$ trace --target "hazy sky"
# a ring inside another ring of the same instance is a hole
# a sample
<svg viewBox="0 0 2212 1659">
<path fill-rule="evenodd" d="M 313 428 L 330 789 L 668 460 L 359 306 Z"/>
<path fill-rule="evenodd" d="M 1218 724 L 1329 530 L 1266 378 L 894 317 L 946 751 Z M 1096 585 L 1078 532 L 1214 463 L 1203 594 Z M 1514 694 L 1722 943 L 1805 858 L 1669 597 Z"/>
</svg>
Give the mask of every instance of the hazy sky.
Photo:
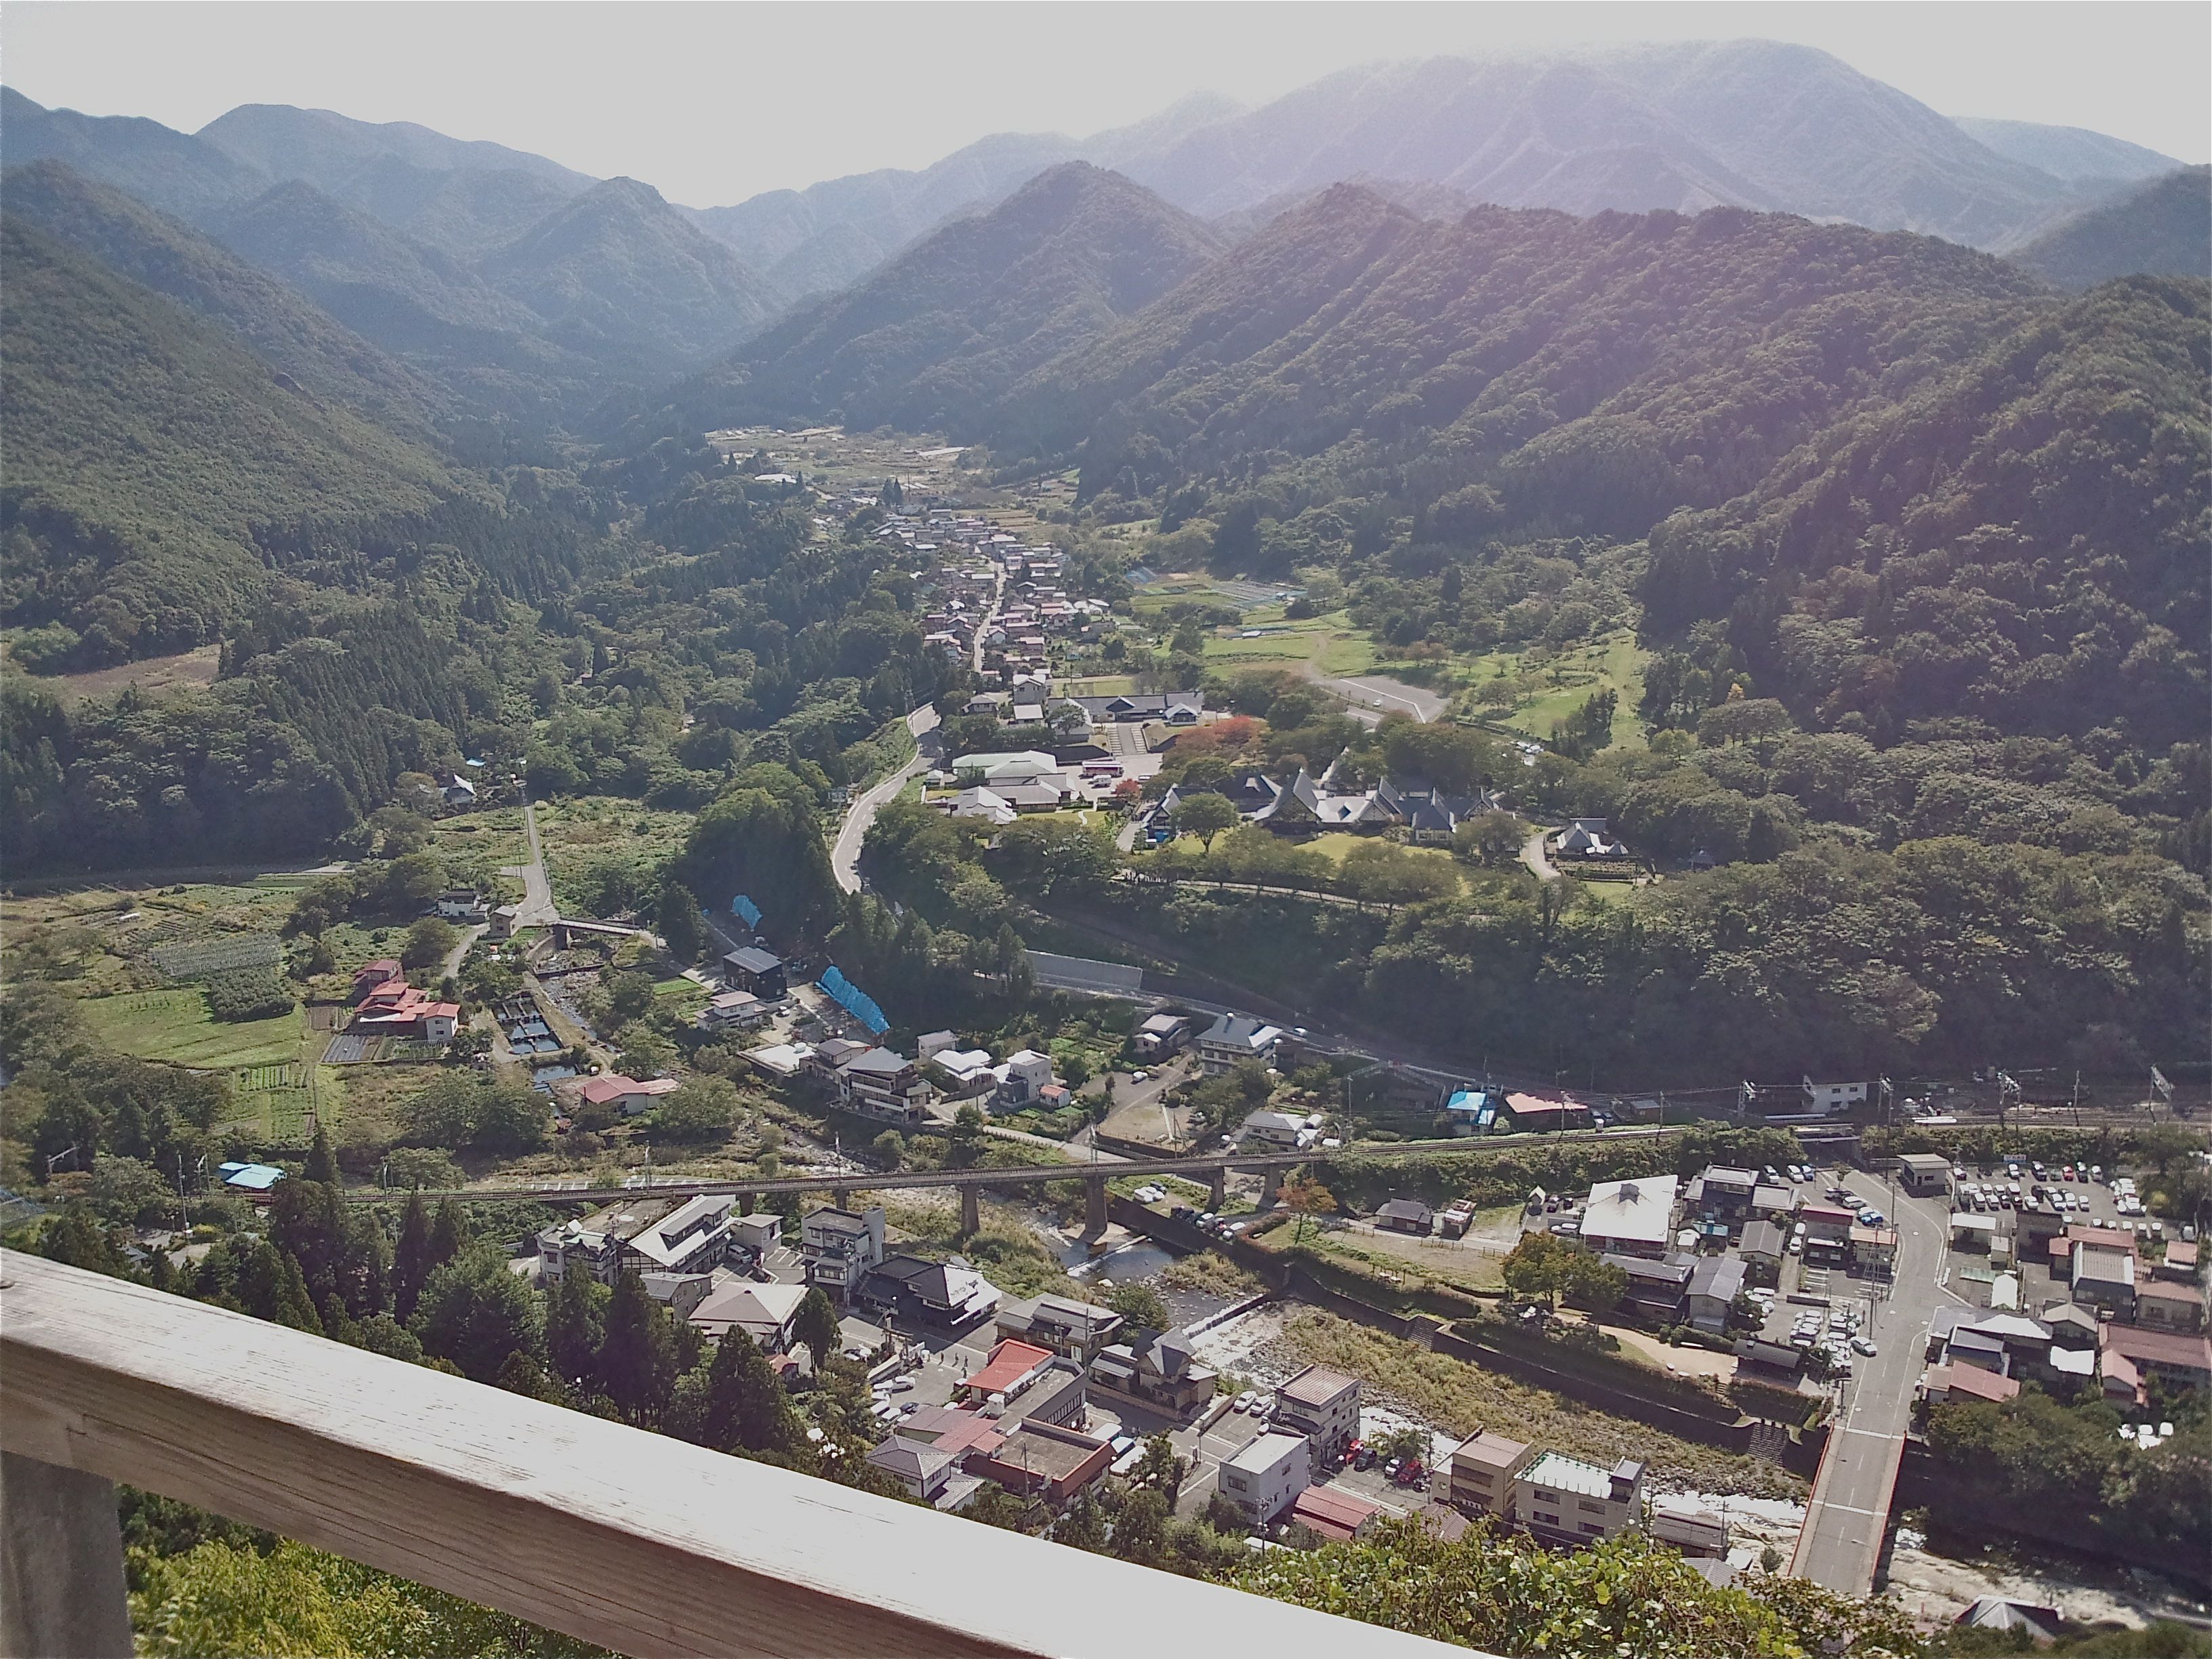
<svg viewBox="0 0 2212 1659">
<path fill-rule="evenodd" d="M 1756 36 L 1815 45 L 1943 112 L 2089 126 L 2200 163 L 2212 149 L 2212 10 L 2200 0 L 2154 3 L 874 3 L 106 4 L 10 0 L 0 10 L 0 78 L 40 102 L 98 114 L 143 114 L 189 131 L 240 102 L 276 102 L 329 108 L 368 121 L 405 120 L 537 152 L 591 174 L 641 177 L 673 199 L 703 207 L 877 167 L 920 167 L 986 133 L 1006 131 L 1087 132 L 1143 118 L 1183 94 L 1209 89 L 1256 104 L 1345 65 L 1389 58 L 1558 45 Z"/>
</svg>

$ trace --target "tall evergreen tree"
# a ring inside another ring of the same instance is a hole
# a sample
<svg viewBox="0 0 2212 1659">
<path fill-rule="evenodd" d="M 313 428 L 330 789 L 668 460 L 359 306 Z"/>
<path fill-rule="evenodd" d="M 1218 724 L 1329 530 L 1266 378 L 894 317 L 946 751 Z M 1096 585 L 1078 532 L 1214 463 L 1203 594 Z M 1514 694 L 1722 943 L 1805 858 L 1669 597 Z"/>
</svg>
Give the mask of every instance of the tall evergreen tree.
<svg viewBox="0 0 2212 1659">
<path fill-rule="evenodd" d="M 338 1175 L 325 1131 L 319 1116 L 314 1137 L 302 1170 L 302 1179 L 307 1182 L 335 1185 L 338 1180 Z"/>
<path fill-rule="evenodd" d="M 428 1210 L 419 1191 L 410 1192 L 403 1213 L 392 1267 L 392 1310 L 402 1322 L 412 1319 L 422 1291 L 430 1273 L 431 1225 Z"/>
<path fill-rule="evenodd" d="M 689 963 L 697 959 L 704 945 L 706 937 L 698 901 L 690 890 L 679 882 L 671 881 L 662 888 L 655 923 L 672 957 L 680 963 Z"/>
<path fill-rule="evenodd" d="M 439 1267 L 457 1258 L 471 1242 L 465 1218 L 457 1202 L 448 1198 L 440 1203 L 430 1232 L 427 1261 L 428 1271 L 434 1272 Z"/>
<path fill-rule="evenodd" d="M 599 1371 L 599 1355 L 605 1339 L 605 1322 L 609 1291 L 583 1272 L 568 1272 L 553 1282 L 547 1294 L 545 1315 L 546 1343 L 550 1364 L 559 1380 L 588 1395 L 599 1392 L 602 1385 Z"/>
<path fill-rule="evenodd" d="M 670 1409 L 667 1430 L 686 1439 L 724 1452 L 771 1452 L 793 1457 L 805 1449 L 805 1431 L 788 1397 L 763 1355 L 743 1333 L 733 1332 L 720 1340 L 711 1358 L 681 1378 Z"/>
<path fill-rule="evenodd" d="M 668 1311 L 653 1298 L 635 1273 L 625 1271 L 614 1285 L 605 1312 L 605 1331 L 597 1367 L 607 1395 L 629 1422 L 643 1426 L 656 1424 L 667 1405 L 676 1375 L 677 1343 Z"/>
<path fill-rule="evenodd" d="M 819 1286 L 811 1287 L 798 1310 L 793 1324 L 793 1339 L 807 1347 L 817 1371 L 840 1352 L 842 1343 L 836 1309 Z"/>
</svg>

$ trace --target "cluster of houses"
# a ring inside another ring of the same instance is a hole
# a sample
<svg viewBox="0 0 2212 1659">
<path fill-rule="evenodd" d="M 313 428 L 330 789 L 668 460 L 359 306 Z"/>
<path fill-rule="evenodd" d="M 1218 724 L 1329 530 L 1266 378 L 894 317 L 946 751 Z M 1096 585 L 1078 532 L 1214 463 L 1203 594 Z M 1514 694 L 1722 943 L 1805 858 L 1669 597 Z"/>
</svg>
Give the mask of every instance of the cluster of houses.
<svg viewBox="0 0 2212 1659">
<path fill-rule="evenodd" d="M 984 670 L 1005 679 L 1048 673 L 1050 644 L 1056 638 L 1094 638 L 1109 610 L 1101 601 L 1074 598 L 1065 590 L 1062 562 L 1056 549 L 1025 544 L 982 515 L 933 505 L 915 511 L 894 510 L 875 533 L 882 540 L 896 543 L 932 567 L 922 579 L 930 605 L 922 619 L 926 641 L 960 659 L 976 657 Z"/>
<path fill-rule="evenodd" d="M 380 958 L 363 963 L 353 975 L 351 1003 L 354 1010 L 347 1029 L 364 1035 L 410 1037 L 441 1048 L 454 1039 L 460 1012 L 459 1004 L 443 1000 L 409 983 L 397 958 Z"/>
<path fill-rule="evenodd" d="M 1055 1076 L 1049 1054 L 1024 1048 L 995 1062 L 987 1049 L 963 1049 L 955 1032 L 928 1033 L 919 1041 L 919 1056 L 913 1059 L 880 1045 L 840 1038 L 769 1044 L 748 1052 L 744 1058 L 762 1075 L 774 1081 L 805 1080 L 848 1110 L 897 1127 L 911 1127 L 928 1119 L 932 1104 L 941 1099 L 972 1101 L 988 1111 L 1056 1110 L 1073 1103 L 1073 1092 Z"/>
<path fill-rule="evenodd" d="M 2132 1231 L 2075 1222 L 2020 1240 L 2021 1254 L 2043 1253 L 2054 1298 L 2033 1316 L 2021 1311 L 2019 1274 L 1996 1275 L 1989 1309 L 1946 1308 L 1937 1311 L 1920 1392 L 1930 1404 L 1960 1399 L 2002 1401 L 2016 1396 L 2022 1381 L 2032 1379 L 2064 1393 L 2091 1386 L 2124 1412 L 2149 1407 L 2153 1387 L 2212 1390 L 2212 1352 L 2197 1242 L 2172 1240 L 2156 1261 L 2148 1261 Z"/>
<path fill-rule="evenodd" d="M 1489 790 L 1454 795 L 1425 780 L 1386 778 L 1372 789 L 1353 789 L 1338 782 L 1339 759 L 1316 777 L 1303 768 L 1286 783 L 1257 769 L 1246 769 L 1202 791 L 1180 785 L 1171 787 L 1151 810 L 1150 821 L 1165 825 L 1189 793 L 1218 793 L 1230 800 L 1244 820 L 1287 836 L 1340 830 L 1363 834 L 1401 830 L 1416 844 L 1448 845 L 1462 822 L 1499 808 L 1501 797 Z"/>
</svg>

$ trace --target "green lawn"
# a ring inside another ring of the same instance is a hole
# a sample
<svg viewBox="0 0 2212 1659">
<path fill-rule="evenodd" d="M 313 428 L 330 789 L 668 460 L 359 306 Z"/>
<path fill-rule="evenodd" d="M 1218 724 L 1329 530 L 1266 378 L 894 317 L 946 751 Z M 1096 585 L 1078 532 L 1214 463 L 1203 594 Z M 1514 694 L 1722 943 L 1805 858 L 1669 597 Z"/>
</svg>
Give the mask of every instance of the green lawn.
<svg viewBox="0 0 2212 1659">
<path fill-rule="evenodd" d="M 1618 696 L 1612 726 L 1612 743 L 1620 747 L 1642 742 L 1643 725 L 1636 712 L 1643 693 L 1643 672 L 1650 654 L 1638 646 L 1632 631 L 1623 629 L 1592 644 L 1565 652 L 1541 665 L 1528 665 L 1522 653 L 1502 651 L 1455 661 L 1463 695 L 1455 698 L 1455 708 L 1480 714 L 1542 738 L 1549 738 L 1553 722 L 1563 720 L 1598 690 L 1609 685 Z M 1502 675 L 1509 679 L 1522 674 L 1525 667 L 1537 684 L 1510 708 L 1480 703 L 1474 694 Z"/>
<path fill-rule="evenodd" d="M 234 1069 L 299 1059 L 305 1027 L 301 1009 L 263 1020 L 219 1023 L 210 1017 L 204 994 L 196 987 L 88 999 L 82 1008 L 94 1031 L 113 1048 L 138 1057 L 203 1070 Z"/>
<path fill-rule="evenodd" d="M 1322 853 L 1340 866 L 1354 848 L 1376 844 L 1377 837 L 1346 832 L 1329 832 L 1312 838 L 1303 843 L 1306 848 Z M 1440 860 L 1456 873 L 1460 867 L 1449 849 L 1440 847 L 1422 847 L 1402 845 L 1398 849 L 1413 856 Z"/>
</svg>

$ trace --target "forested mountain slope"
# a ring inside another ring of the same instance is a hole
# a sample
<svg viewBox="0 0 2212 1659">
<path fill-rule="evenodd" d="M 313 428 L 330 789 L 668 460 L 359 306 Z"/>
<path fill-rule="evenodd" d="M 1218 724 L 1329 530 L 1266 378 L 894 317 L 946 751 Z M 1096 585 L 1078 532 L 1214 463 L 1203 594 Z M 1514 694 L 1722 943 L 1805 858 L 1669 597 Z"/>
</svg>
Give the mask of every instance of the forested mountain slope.
<svg viewBox="0 0 2212 1659">
<path fill-rule="evenodd" d="M 0 415 L 8 461 L 4 495 L 7 614 L 16 623 L 59 623 L 82 641 L 47 639 L 57 654 L 94 664 L 185 648 L 216 638 L 264 597 L 267 571 L 380 522 L 428 511 L 458 485 L 434 455 L 337 404 L 279 384 L 275 372 L 224 332 L 10 215 L 0 219 L 0 334 L 4 343 L 7 392 Z"/>
<path fill-rule="evenodd" d="M 45 161 L 11 169 L 0 177 L 0 203 L 6 211 L 89 254 L 114 270 L 220 325 L 309 393 L 368 412 L 386 425 L 424 427 L 447 401 L 441 390 L 321 311 L 293 288 L 245 261 L 191 227 L 151 210 L 123 192 L 86 179 L 59 161 Z"/>
<path fill-rule="evenodd" d="M 1954 122 L 1972 138 L 2004 156 L 2069 183 L 2104 181 L 2122 182 L 2146 181 L 2168 173 L 2181 165 L 2174 158 L 2131 143 L 2083 128 L 2014 120 L 1959 117 Z"/>
<path fill-rule="evenodd" d="M 2212 167 L 2178 169 L 2052 228 L 2011 255 L 2016 262 L 2063 289 L 2081 289 L 2118 276 L 2137 274 L 2212 277 Z"/>
<path fill-rule="evenodd" d="M 544 320 L 523 301 L 497 289 L 466 264 L 301 183 L 279 185 L 214 221 L 212 229 L 226 246 L 292 284 L 348 326 L 437 379 L 471 405 L 538 423 L 558 424 L 605 395 L 606 369 L 544 337 Z"/>
<path fill-rule="evenodd" d="M 1893 838 L 1965 830 L 2118 846 L 2131 832 L 2068 817 L 2091 809 L 2138 818 L 2203 866 L 2208 560 L 2212 535 L 2206 283 L 2141 277 L 2064 301 L 2007 263 L 1938 240 L 1736 211 L 1589 218 L 1483 208 L 1454 226 L 1419 220 L 1365 191 L 1340 186 L 1248 240 L 1112 333 L 1057 360 L 951 430 L 1024 466 L 1080 461 L 1083 496 L 1097 515 L 1188 526 L 1216 568 L 1341 583 L 1356 619 L 1398 647 L 1436 654 L 1571 645 L 1633 623 L 1657 657 L 1644 673 L 1643 714 L 1655 725 L 1698 730 L 1714 705 L 1750 694 L 1769 740 L 1796 726 L 1832 750 L 1797 782 L 1826 816 Z M 1717 758 L 1705 771 L 1747 799 L 1781 786 L 1763 769 L 1733 774 Z M 1859 782 L 1814 779 L 1832 759 Z"/>
<path fill-rule="evenodd" d="M 781 306 L 781 297 L 725 246 L 696 228 L 649 187 L 632 179 L 617 179 L 586 190 L 482 262 L 484 279 L 528 306 L 543 321 L 546 337 L 569 349 L 636 371 L 681 372 L 757 331 Z"/>
<path fill-rule="evenodd" d="M 1116 175 L 1077 162 L 1042 174 L 990 213 L 947 225 L 855 289 L 808 307 L 761 335 L 727 363 L 678 391 L 686 413 L 709 424 L 832 409 L 855 427 L 887 422 L 920 430 L 965 417 L 1028 370 L 1096 337 L 1193 273 L 1222 246 L 1214 232 Z"/>
</svg>

